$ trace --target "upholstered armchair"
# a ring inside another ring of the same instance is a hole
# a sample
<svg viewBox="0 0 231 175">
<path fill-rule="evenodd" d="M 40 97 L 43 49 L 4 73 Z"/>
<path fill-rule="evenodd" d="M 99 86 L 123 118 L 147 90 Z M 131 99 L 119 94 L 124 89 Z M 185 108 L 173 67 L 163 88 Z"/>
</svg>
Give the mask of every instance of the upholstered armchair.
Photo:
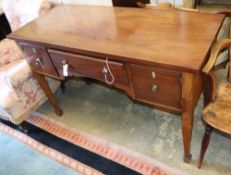
<svg viewBox="0 0 231 175">
<path fill-rule="evenodd" d="M 43 91 L 37 81 L 34 77 L 25 59 L 25 55 L 18 46 L 15 41 L 9 39 L 5 39 L 0 42 L 0 117 L 4 119 L 8 120 L 16 124 L 20 124 L 35 110 L 43 103 L 47 100 L 47 99 Z M 49 11 L 51 7 L 49 0 L 12 0 L 10 1 L 6 0 L 2 2 L 2 7 L 11 27 L 12 31 L 18 30 L 19 28 L 38 17 L 40 15 Z M 47 80 L 53 92 L 55 92 L 59 86 L 61 82 L 47 78 Z"/>
</svg>

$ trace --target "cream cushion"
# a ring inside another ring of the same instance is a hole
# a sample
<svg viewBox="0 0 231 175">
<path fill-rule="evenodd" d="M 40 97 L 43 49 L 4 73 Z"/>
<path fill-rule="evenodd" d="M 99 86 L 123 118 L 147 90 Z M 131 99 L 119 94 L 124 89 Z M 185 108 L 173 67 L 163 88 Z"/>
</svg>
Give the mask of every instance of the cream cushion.
<svg viewBox="0 0 231 175">
<path fill-rule="evenodd" d="M 8 20 L 11 27 L 11 30 L 14 31 L 18 29 L 28 23 L 37 18 L 40 14 L 44 14 L 45 13 L 51 9 L 51 4 L 50 6 L 49 0 L 4 0 L 2 3 L 2 8 Z"/>
</svg>

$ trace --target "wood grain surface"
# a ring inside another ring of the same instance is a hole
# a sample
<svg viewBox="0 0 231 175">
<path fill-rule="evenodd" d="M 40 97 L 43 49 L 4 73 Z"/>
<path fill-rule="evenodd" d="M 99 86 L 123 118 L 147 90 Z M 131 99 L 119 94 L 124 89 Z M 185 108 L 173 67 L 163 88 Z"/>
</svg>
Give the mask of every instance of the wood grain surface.
<svg viewBox="0 0 231 175">
<path fill-rule="evenodd" d="M 209 51 L 219 29 L 224 19 L 224 15 L 188 12 L 177 10 L 148 10 L 136 8 L 113 7 L 80 6 L 67 5 L 56 7 L 48 14 L 40 18 L 17 31 L 9 35 L 9 38 L 45 44 L 49 48 L 55 47 L 60 49 L 83 54 L 105 57 L 109 57 L 112 59 L 146 64 L 150 64 L 182 71 L 199 72 L 206 61 L 206 56 Z"/>
</svg>

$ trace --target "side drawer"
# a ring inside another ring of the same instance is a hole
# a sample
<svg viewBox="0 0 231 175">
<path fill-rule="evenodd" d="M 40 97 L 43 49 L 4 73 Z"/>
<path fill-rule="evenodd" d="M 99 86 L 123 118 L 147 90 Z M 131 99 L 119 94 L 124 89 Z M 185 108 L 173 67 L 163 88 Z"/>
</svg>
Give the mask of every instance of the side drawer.
<svg viewBox="0 0 231 175">
<path fill-rule="evenodd" d="M 103 72 L 104 68 L 108 69 L 106 63 L 106 59 L 103 59 L 97 58 L 81 55 L 68 53 L 60 51 L 52 50 L 48 50 L 48 52 L 59 73 L 60 76 L 63 77 L 63 62 L 67 63 L 68 65 L 68 76 L 72 76 L 75 75 L 79 76 L 83 76 L 96 79 L 105 82 L 105 75 Z M 121 84 L 128 83 L 128 82 L 125 70 L 125 67 L 123 63 L 111 61 L 108 61 L 108 65 L 114 77 L 115 83 L 123 83 Z M 109 73 L 107 77 L 109 81 L 113 79 L 112 78 Z"/>
<path fill-rule="evenodd" d="M 179 72 L 172 71 L 153 67 L 145 66 L 130 64 L 130 68 L 133 80 L 133 86 L 135 97 L 138 100 L 152 104 L 157 105 L 163 106 L 167 106 L 171 107 L 175 109 L 180 109 L 181 107 L 181 88 L 182 90 L 180 79 L 181 81 L 181 73 Z"/>
<path fill-rule="evenodd" d="M 23 50 L 27 56 L 26 58 L 28 63 L 29 63 L 32 69 L 37 72 L 42 74 L 58 78 L 59 76 L 45 48 L 41 47 L 26 45 L 21 45 L 21 46 Z"/>
</svg>

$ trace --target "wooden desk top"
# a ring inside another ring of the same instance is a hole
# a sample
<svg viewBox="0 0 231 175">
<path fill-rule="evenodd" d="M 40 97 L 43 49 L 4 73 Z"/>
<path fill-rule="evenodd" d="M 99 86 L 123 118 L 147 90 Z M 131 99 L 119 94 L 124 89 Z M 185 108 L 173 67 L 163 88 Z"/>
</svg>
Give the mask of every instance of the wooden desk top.
<svg viewBox="0 0 231 175">
<path fill-rule="evenodd" d="M 124 61 L 137 62 L 150 65 L 155 65 L 167 68 L 195 73 L 200 71 L 206 60 L 206 56 L 224 19 L 224 15 L 198 13 L 196 12 L 187 12 L 176 10 L 152 10 L 133 8 L 123 8 L 92 6 L 82 6 L 66 5 L 64 6 L 59 6 L 51 10 L 48 14 L 43 16 L 15 32 L 9 35 L 9 38 L 26 41 L 40 43 L 45 45 L 49 48 L 54 48 L 78 53 L 104 57 L 108 57 L 112 59 Z"/>
</svg>

